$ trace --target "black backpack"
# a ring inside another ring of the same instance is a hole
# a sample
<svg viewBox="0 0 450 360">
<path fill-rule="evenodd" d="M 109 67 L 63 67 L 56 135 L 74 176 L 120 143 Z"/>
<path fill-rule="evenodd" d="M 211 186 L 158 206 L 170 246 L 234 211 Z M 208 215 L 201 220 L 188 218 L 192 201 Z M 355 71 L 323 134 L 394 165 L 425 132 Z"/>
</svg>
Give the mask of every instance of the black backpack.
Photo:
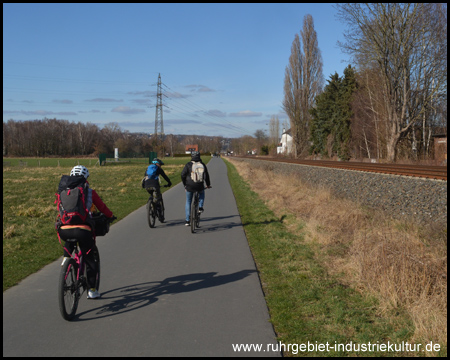
<svg viewBox="0 0 450 360">
<path fill-rule="evenodd" d="M 87 209 L 88 183 L 83 175 L 73 176 L 63 175 L 60 181 L 56 195 L 56 200 L 57 208 L 59 213 L 58 217 L 62 225 L 79 225 L 88 223 L 89 217 L 89 209 Z"/>
</svg>

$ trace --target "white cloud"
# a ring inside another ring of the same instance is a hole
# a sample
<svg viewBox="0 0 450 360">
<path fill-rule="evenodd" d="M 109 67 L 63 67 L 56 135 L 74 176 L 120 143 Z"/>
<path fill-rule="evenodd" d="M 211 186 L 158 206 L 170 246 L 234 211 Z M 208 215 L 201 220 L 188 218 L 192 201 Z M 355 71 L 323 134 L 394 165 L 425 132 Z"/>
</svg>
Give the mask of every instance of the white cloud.
<svg viewBox="0 0 450 360">
<path fill-rule="evenodd" d="M 97 98 L 93 99 L 87 100 L 84 101 L 91 102 L 123 102 L 123 100 L 119 99 L 102 98 Z"/>
<path fill-rule="evenodd" d="M 229 116 L 232 117 L 257 117 L 262 116 L 262 113 L 260 112 L 254 112 L 249 110 L 245 110 L 237 113 L 230 113 Z"/>
<path fill-rule="evenodd" d="M 46 116 L 61 115 L 65 116 L 70 115 L 77 115 L 77 113 L 73 112 L 56 112 L 44 110 L 26 111 L 21 110 L 19 111 L 10 111 L 7 110 L 3 111 L 3 115 L 18 114 L 30 116 Z"/>
<path fill-rule="evenodd" d="M 146 110 L 142 109 L 131 108 L 127 106 L 120 106 L 111 110 L 111 112 L 116 112 L 124 114 L 134 114 L 145 113 L 145 111 Z"/>
<path fill-rule="evenodd" d="M 213 109 L 215 110 L 210 110 L 206 112 L 206 115 L 211 116 L 221 117 L 225 117 L 226 115 L 226 113 L 222 112 L 219 110 Z"/>
</svg>

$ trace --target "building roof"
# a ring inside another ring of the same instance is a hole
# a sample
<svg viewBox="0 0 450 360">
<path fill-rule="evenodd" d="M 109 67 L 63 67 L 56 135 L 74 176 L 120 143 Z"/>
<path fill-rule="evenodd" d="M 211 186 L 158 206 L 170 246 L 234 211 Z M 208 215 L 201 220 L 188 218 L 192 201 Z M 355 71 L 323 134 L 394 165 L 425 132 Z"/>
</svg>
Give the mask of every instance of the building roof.
<svg viewBox="0 0 450 360">
<path fill-rule="evenodd" d="M 188 151 L 198 151 L 198 145 L 196 144 L 194 145 L 186 145 L 185 150 Z"/>
</svg>

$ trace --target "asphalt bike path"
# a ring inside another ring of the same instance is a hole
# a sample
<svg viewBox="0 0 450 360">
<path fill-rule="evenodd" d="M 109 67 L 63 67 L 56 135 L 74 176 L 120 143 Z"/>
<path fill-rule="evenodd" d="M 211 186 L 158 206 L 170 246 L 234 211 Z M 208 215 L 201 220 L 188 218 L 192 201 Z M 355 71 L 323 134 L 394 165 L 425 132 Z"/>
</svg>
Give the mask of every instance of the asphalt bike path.
<svg viewBox="0 0 450 360">
<path fill-rule="evenodd" d="M 62 257 L 3 293 L 3 356 L 281 356 L 276 350 L 276 337 L 271 324 L 259 279 L 227 176 L 226 166 L 222 159 L 214 158 L 207 164 L 213 189 L 206 189 L 205 211 L 201 218 L 200 228 L 193 235 L 184 222 L 185 191 L 181 183 L 163 193 L 166 222 L 162 224 L 157 220 L 155 229 L 148 228 L 145 205 L 112 226 L 108 235 L 97 238 L 101 262 L 100 299 L 87 300 L 85 292 L 80 300 L 76 318 L 70 322 L 64 320 L 59 313 L 57 289 Z M 262 346 L 261 351 L 234 351 L 233 345 L 241 344 Z M 146 191 L 141 190 L 144 201 L 148 198 Z M 55 243 L 59 241 L 55 232 Z"/>
</svg>

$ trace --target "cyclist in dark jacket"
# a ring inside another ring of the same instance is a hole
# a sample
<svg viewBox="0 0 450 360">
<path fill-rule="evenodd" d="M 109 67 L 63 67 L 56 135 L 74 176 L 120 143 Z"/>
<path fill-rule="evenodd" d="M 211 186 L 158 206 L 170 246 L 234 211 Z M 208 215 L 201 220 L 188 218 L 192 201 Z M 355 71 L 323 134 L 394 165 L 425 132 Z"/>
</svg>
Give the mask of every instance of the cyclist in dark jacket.
<svg viewBox="0 0 450 360">
<path fill-rule="evenodd" d="M 204 205 L 205 194 L 204 189 L 205 189 L 204 182 L 205 182 L 207 188 L 211 188 L 210 177 L 206 165 L 202 161 L 199 152 L 195 151 L 191 153 L 191 161 L 187 163 L 182 171 L 181 175 L 181 179 L 185 187 L 186 193 L 185 214 L 186 226 L 189 226 L 190 212 L 191 204 L 193 196 L 193 192 L 199 191 L 199 211 L 202 212 L 204 211 L 203 205 Z M 199 183 L 194 182 L 191 177 L 192 167 L 194 162 L 200 162 L 204 167 L 204 181 Z"/>
</svg>

